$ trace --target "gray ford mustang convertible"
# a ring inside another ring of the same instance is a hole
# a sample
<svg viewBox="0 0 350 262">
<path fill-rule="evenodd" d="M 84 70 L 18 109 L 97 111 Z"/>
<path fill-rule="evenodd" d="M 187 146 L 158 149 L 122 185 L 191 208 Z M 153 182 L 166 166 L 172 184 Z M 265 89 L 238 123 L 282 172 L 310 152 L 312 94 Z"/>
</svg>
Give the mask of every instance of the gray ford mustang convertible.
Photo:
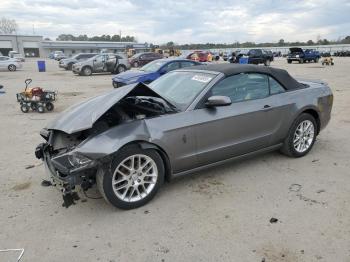
<svg viewBox="0 0 350 262">
<path fill-rule="evenodd" d="M 311 149 L 318 133 L 329 123 L 333 100 L 333 95 L 326 83 L 315 81 L 297 81 L 284 70 L 251 65 L 215 64 L 217 65 L 203 65 L 171 72 L 163 76 L 148 86 L 141 83 L 122 87 L 111 91 L 74 106 L 64 112 L 54 121 L 41 131 L 41 136 L 47 141 L 36 148 L 36 156 L 44 161 L 45 166 L 54 184 L 62 190 L 64 196 L 72 194 L 79 185 L 83 190 L 87 190 L 95 183 L 106 200 L 114 206 L 124 209 L 136 208 L 143 205 L 152 199 L 164 181 L 176 176 L 187 174 L 231 160 L 277 149 L 290 157 L 300 157 L 306 155 Z"/>
</svg>

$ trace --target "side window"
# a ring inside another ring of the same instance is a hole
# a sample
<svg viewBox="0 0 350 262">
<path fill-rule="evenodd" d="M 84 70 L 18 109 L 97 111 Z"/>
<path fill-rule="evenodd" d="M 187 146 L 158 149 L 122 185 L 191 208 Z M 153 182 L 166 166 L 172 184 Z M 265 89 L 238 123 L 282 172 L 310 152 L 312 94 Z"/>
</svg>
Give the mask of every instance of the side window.
<svg viewBox="0 0 350 262">
<path fill-rule="evenodd" d="M 195 64 L 195 63 L 187 61 L 185 62 L 181 62 L 181 66 L 182 68 L 187 67 L 194 66 Z"/>
<path fill-rule="evenodd" d="M 274 78 L 270 77 L 269 77 L 270 93 L 272 94 L 276 94 L 285 92 L 285 90 L 283 86 L 277 82 Z"/>
<path fill-rule="evenodd" d="M 179 63 L 177 62 L 173 62 L 171 63 L 170 63 L 165 66 L 164 66 L 163 70 L 166 72 L 169 72 L 174 70 L 179 69 Z"/>
<path fill-rule="evenodd" d="M 232 102 L 237 102 L 249 100 L 265 98 L 269 95 L 269 90 L 268 79 L 266 75 L 253 73 L 246 74 L 242 74 L 234 75 L 226 78 L 222 80 L 213 87 L 211 91 L 213 93 L 210 95 L 219 95 L 231 97 L 230 98 Z"/>
</svg>

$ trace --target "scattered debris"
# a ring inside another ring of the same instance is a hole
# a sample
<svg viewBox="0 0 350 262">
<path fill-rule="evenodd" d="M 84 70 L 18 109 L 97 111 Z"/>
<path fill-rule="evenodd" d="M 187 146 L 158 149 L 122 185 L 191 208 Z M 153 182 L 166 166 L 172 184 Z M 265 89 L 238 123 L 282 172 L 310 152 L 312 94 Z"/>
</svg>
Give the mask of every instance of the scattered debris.
<svg viewBox="0 0 350 262">
<path fill-rule="evenodd" d="M 270 223 L 277 223 L 278 221 L 278 219 L 276 218 L 271 218 L 270 221 Z"/>
<path fill-rule="evenodd" d="M 295 192 L 299 192 L 301 190 L 302 186 L 299 184 L 293 184 L 289 187 L 289 191 Z"/>
<path fill-rule="evenodd" d="M 47 180 L 43 180 L 41 183 L 41 186 L 47 187 L 52 186 L 52 185 L 51 181 Z"/>
<path fill-rule="evenodd" d="M 161 247 L 157 248 L 157 251 L 165 254 L 168 253 L 169 253 L 170 249 L 169 251 L 169 248 L 163 246 L 159 246 Z"/>
<path fill-rule="evenodd" d="M 265 258 L 262 258 L 261 262 L 265 262 Z"/>
<path fill-rule="evenodd" d="M 316 192 L 318 193 L 322 193 L 326 191 L 323 189 L 321 189 Z"/>
<path fill-rule="evenodd" d="M 30 169 L 35 167 L 35 165 L 28 165 L 24 168 L 26 169 Z"/>
<path fill-rule="evenodd" d="M 320 159 L 316 159 L 312 160 L 312 162 L 318 162 L 319 160 Z"/>
<path fill-rule="evenodd" d="M 77 245 L 73 245 L 73 248 L 77 248 L 78 246 Z"/>
<path fill-rule="evenodd" d="M 76 192 L 73 192 L 75 193 L 63 195 L 63 201 L 64 201 L 62 205 L 62 206 L 67 208 L 72 205 L 75 205 L 75 201 L 78 201 L 80 198 Z"/>
<path fill-rule="evenodd" d="M 145 214 L 149 214 L 151 212 L 149 210 L 145 210 L 144 213 Z"/>
<path fill-rule="evenodd" d="M 13 190 L 17 191 L 24 190 L 30 187 L 31 183 L 32 182 L 26 182 L 24 183 L 20 183 L 12 187 Z"/>
<path fill-rule="evenodd" d="M 300 250 L 301 254 L 304 254 L 304 250 Z"/>
</svg>

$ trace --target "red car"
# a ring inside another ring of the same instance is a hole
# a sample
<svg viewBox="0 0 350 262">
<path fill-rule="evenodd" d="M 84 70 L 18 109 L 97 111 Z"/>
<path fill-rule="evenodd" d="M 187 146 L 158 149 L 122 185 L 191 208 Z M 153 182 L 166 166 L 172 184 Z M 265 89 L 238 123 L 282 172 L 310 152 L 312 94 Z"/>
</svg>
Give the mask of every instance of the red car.
<svg viewBox="0 0 350 262">
<path fill-rule="evenodd" d="M 199 51 L 195 51 L 191 53 L 185 58 L 192 60 L 202 62 L 207 62 L 208 60 L 208 54 L 207 52 Z"/>
</svg>

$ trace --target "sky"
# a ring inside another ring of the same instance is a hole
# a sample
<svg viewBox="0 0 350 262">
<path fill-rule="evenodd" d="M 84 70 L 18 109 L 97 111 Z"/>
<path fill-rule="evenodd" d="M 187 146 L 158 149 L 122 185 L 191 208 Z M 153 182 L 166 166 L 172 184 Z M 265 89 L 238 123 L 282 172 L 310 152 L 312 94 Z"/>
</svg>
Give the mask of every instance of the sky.
<svg viewBox="0 0 350 262">
<path fill-rule="evenodd" d="M 59 34 L 71 34 L 75 35 L 84 34 L 90 36 L 106 34 L 119 34 L 135 36 L 138 42 L 143 43 L 163 44 L 172 41 L 179 44 L 194 43 L 227 43 L 252 41 L 257 43 L 264 42 L 276 42 L 281 38 L 287 41 L 304 41 L 311 40 L 316 41 L 318 37 L 334 40 L 350 35 L 350 0 L 248 0 L 244 1 L 228 0 L 186 0 L 54 0 L 1 0 L 0 7 L 0 16 L 16 20 L 19 27 L 18 33 L 25 34 L 33 34 L 33 25 L 35 34 L 41 35 L 55 40 Z"/>
</svg>

